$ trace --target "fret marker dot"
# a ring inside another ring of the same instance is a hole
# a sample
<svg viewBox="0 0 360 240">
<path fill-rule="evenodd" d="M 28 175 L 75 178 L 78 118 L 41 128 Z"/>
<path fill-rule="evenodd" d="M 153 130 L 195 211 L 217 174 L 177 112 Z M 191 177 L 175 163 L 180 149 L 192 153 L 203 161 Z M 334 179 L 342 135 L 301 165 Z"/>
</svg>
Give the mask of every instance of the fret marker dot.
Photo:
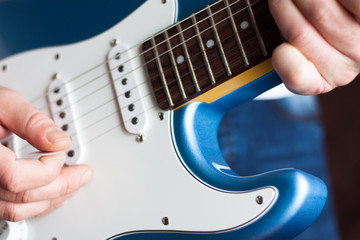
<svg viewBox="0 0 360 240">
<path fill-rule="evenodd" d="M 242 30 L 244 30 L 248 28 L 249 26 L 249 22 L 248 21 L 244 21 L 242 22 L 241 22 L 240 26 Z"/>
<path fill-rule="evenodd" d="M 185 60 L 184 56 L 180 55 L 181 56 L 178 56 L 176 60 L 177 64 L 179 64 L 179 65 L 183 63 Z"/>
<path fill-rule="evenodd" d="M 212 48 L 215 44 L 214 40 L 211 39 L 207 41 L 206 44 L 207 48 Z"/>
</svg>

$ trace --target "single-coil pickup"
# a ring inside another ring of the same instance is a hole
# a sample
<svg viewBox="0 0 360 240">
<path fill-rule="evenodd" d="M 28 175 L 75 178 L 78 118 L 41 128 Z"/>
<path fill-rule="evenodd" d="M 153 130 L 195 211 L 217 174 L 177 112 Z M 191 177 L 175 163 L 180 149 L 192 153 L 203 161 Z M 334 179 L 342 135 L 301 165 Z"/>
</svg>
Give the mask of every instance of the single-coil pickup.
<svg viewBox="0 0 360 240">
<path fill-rule="evenodd" d="M 143 101 L 141 97 L 139 89 L 134 73 L 134 69 L 132 68 L 131 59 L 128 51 L 123 47 L 119 45 L 115 45 L 110 51 L 108 55 L 108 66 L 115 91 L 117 100 L 121 114 L 124 124 L 124 126 L 128 132 L 135 134 L 140 134 L 145 125 L 145 114 Z"/>
<path fill-rule="evenodd" d="M 80 148 L 78 136 L 76 129 L 75 119 L 74 119 L 71 106 L 69 99 L 69 94 L 66 87 L 64 80 L 57 76 L 51 83 L 48 89 L 48 100 L 52 117 L 54 121 L 65 133 L 71 137 L 72 141 L 72 146 L 67 150 L 67 154 L 66 165 L 72 165 L 78 162 L 80 155 Z"/>
</svg>

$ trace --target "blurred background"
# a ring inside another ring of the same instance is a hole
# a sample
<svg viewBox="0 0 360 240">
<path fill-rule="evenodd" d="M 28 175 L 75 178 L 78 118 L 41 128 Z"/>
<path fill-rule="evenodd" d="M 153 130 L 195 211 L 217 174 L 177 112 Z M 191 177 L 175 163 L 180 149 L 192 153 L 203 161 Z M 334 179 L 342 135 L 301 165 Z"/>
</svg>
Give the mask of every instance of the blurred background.
<svg viewBox="0 0 360 240">
<path fill-rule="evenodd" d="M 322 113 L 322 118 L 325 128 L 326 150 L 328 161 L 329 171 L 332 184 L 333 197 L 335 210 L 337 216 L 340 234 L 342 240 L 349 240 L 360 239 L 360 203 L 359 205 L 360 189 L 357 187 L 360 182 L 360 111 L 359 103 L 360 103 L 360 76 L 349 85 L 336 89 L 329 93 L 321 95 L 319 97 Z"/>
</svg>

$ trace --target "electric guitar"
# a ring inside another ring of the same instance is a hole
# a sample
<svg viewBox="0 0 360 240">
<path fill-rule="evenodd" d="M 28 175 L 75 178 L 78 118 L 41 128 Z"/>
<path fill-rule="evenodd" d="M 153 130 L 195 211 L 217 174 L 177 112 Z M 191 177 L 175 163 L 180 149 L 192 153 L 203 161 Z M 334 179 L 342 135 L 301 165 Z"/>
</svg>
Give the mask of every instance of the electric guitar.
<svg viewBox="0 0 360 240">
<path fill-rule="evenodd" d="M 290 239 L 305 230 L 317 217 L 325 204 L 327 193 L 326 186 L 320 179 L 295 169 L 283 169 L 252 176 L 239 176 L 231 170 L 222 156 L 218 143 L 217 132 L 222 117 L 232 108 L 280 84 L 280 79 L 273 71 L 270 60 L 273 49 L 283 41 L 270 14 L 266 0 L 247 0 L 193 1 L 196 6 L 203 4 L 203 9 L 197 12 L 189 6 L 183 11 L 184 1 L 168 0 L 144 0 L 120 22 L 100 35 L 71 45 L 38 49 L 10 56 L 0 61 L 0 84 L 19 92 L 38 108 L 53 118 L 58 125 L 72 137 L 73 143 L 67 153 L 67 165 L 82 163 L 90 165 L 95 171 L 95 179 L 61 208 L 45 216 L 16 223 L 2 222 L 0 239 L 13 240 L 116 239 L 120 240 L 217 239 Z M 25 157 L 36 150 L 15 135 L 0 141 L 16 152 L 19 157 Z M 132 6 L 136 1 L 129 1 L 121 4 Z M 196 12 L 184 19 L 184 12 Z"/>
</svg>

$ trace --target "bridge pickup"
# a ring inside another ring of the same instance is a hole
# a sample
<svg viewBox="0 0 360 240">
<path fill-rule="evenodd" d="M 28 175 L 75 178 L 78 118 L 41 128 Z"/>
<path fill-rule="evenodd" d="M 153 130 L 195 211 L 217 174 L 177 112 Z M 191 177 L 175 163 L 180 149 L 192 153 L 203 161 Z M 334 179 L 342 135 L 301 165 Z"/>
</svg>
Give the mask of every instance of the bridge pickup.
<svg viewBox="0 0 360 240">
<path fill-rule="evenodd" d="M 53 80 L 50 85 L 48 89 L 48 100 L 52 117 L 56 125 L 60 128 L 67 134 L 71 137 L 72 141 L 72 145 L 67 151 L 67 158 L 65 163 L 68 165 L 72 165 L 78 162 L 80 155 L 80 146 L 78 136 L 70 102 L 69 98 L 69 94 L 64 80 L 59 77 Z"/>
<path fill-rule="evenodd" d="M 146 122 L 146 119 L 143 101 L 141 96 L 134 72 L 131 62 L 131 58 L 127 49 L 120 45 L 115 45 L 110 51 L 108 55 L 108 66 L 110 73 L 111 78 L 115 91 L 118 104 L 121 114 L 125 129 L 130 133 L 135 134 L 141 134 Z"/>
</svg>

